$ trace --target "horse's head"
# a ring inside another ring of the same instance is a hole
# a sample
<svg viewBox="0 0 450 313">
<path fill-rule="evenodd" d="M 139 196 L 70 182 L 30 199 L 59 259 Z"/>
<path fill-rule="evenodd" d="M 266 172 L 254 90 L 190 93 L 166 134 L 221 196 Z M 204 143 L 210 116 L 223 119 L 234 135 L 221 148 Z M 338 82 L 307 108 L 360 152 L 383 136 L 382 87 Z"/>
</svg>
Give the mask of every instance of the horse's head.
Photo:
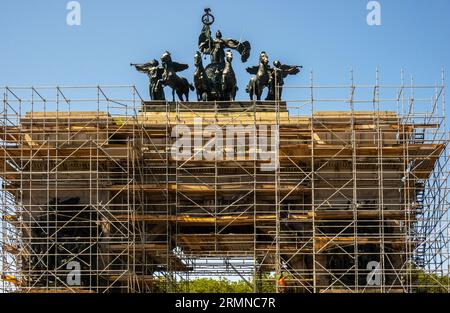
<svg viewBox="0 0 450 313">
<path fill-rule="evenodd" d="M 233 59 L 233 54 L 231 50 L 227 50 L 226 53 L 226 61 L 229 63 L 231 63 Z"/>
<path fill-rule="evenodd" d="M 198 50 L 194 55 L 194 65 L 197 67 L 201 65 L 202 63 L 201 53 Z"/>
<path fill-rule="evenodd" d="M 267 65 L 269 61 L 267 53 L 264 51 L 263 50 L 260 54 L 259 61 L 261 63 L 264 65 Z"/>
<path fill-rule="evenodd" d="M 161 62 L 163 63 L 167 63 L 171 61 L 171 56 L 170 52 L 166 51 L 162 54 L 161 58 Z"/>
</svg>

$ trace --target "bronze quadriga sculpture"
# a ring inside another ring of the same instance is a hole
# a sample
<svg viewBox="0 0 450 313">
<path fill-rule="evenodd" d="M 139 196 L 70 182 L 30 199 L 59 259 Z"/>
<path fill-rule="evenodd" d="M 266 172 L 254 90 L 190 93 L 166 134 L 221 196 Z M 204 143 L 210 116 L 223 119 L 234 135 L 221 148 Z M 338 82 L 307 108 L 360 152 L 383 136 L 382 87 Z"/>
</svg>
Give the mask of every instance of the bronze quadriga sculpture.
<svg viewBox="0 0 450 313">
<path fill-rule="evenodd" d="M 161 58 L 161 65 L 158 61 L 153 60 L 145 64 L 133 64 L 137 70 L 148 75 L 150 80 L 149 87 L 150 96 L 152 100 L 165 100 L 164 87 L 169 86 L 172 90 L 172 101 L 175 101 L 175 92 L 180 101 L 189 101 L 189 91 L 196 91 L 197 101 L 234 101 L 238 89 L 236 76 L 232 65 L 234 49 L 240 54 L 242 62 L 246 62 L 250 56 L 251 46 L 248 41 L 240 41 L 233 39 L 224 39 L 220 30 L 217 31 L 213 39 L 210 26 L 216 21 L 208 7 L 202 17 L 203 26 L 198 41 L 198 50 L 194 55 L 194 86 L 185 78 L 178 76 L 177 72 L 182 71 L 188 68 L 188 64 L 178 63 L 173 61 L 170 53 L 166 51 Z M 259 65 L 246 68 L 247 72 L 255 76 L 251 78 L 246 88 L 251 100 L 261 100 L 263 89 L 268 88 L 268 92 L 265 100 L 272 101 L 281 99 L 284 78 L 288 75 L 294 75 L 300 72 L 301 66 L 293 66 L 282 64 L 276 60 L 271 68 L 267 52 L 260 52 Z M 204 66 L 202 56 L 210 55 L 210 63 Z"/>
</svg>

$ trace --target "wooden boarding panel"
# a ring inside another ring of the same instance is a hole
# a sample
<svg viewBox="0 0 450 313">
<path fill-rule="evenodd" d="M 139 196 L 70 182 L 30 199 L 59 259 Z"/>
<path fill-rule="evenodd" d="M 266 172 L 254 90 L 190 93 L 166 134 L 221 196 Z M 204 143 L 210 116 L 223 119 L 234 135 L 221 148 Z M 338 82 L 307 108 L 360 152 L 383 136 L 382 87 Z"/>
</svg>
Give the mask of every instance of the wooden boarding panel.
<svg viewBox="0 0 450 313">
<path fill-rule="evenodd" d="M 217 191 L 222 192 L 245 192 L 252 191 L 264 193 L 274 193 L 276 190 L 274 184 L 263 184 L 259 183 L 255 189 L 253 183 L 243 184 L 232 184 L 216 185 L 216 186 L 204 184 L 196 184 L 180 183 L 176 184 L 170 183 L 167 188 L 165 184 L 141 184 L 119 185 L 113 185 L 109 187 L 109 190 L 116 191 L 134 190 L 136 192 L 142 191 L 151 192 L 156 192 L 163 191 L 189 193 L 210 194 Z M 301 185 L 290 185 L 288 186 L 284 185 L 277 189 L 282 193 L 287 192 L 308 192 L 311 190 Z"/>
<path fill-rule="evenodd" d="M 219 250 L 228 251 L 252 251 L 254 243 L 254 238 L 253 234 L 185 234 L 177 235 L 176 237 L 181 246 L 187 251 L 203 251 L 208 250 L 215 251 Z"/>
<path fill-rule="evenodd" d="M 360 220 L 381 220 L 382 218 L 385 220 L 416 220 L 414 212 L 408 213 L 403 210 L 358 210 L 354 213 L 353 210 L 319 210 L 314 213 L 316 214 L 310 213 L 312 218 L 313 214 L 316 220 L 327 220 L 331 221 L 340 220 L 350 220 L 355 219 Z"/>
<path fill-rule="evenodd" d="M 406 246 L 408 244 L 412 242 L 400 234 L 394 237 L 391 233 L 390 235 L 392 237 L 386 236 L 383 239 L 381 236 L 373 237 L 367 237 L 363 236 L 351 237 L 352 236 L 346 237 L 335 237 L 331 236 L 327 237 L 322 236 L 318 236 L 314 238 L 315 245 L 315 249 L 320 251 L 321 250 L 332 249 L 345 246 L 360 245 L 366 245 L 370 244 L 379 245 L 383 242 L 385 244 L 389 244 L 399 249 Z"/>
<path fill-rule="evenodd" d="M 26 112 L 24 117 L 21 118 L 20 122 L 21 126 L 28 128 L 28 127 L 32 127 L 44 125 L 51 126 L 61 125 L 61 126 L 70 124 L 73 125 L 77 125 L 81 124 L 86 126 L 90 125 L 94 125 L 94 126 L 102 124 L 102 125 L 107 124 L 111 117 L 107 112 L 99 111 L 83 111 L 63 112 L 65 111 L 57 112 L 36 112 Z"/>
<path fill-rule="evenodd" d="M 93 145 L 90 148 L 87 143 L 84 147 L 73 147 L 59 148 L 42 146 L 38 147 L 32 147 L 26 146 L 9 148 L 0 150 L 0 158 L 23 160 L 27 160 L 36 158 L 46 158 L 65 157 L 85 159 L 101 157 L 120 158 L 126 158 L 130 157 L 130 152 L 126 145 L 120 145 L 110 144 L 101 146 Z"/>
<path fill-rule="evenodd" d="M 150 243 L 144 244 L 128 244 L 118 243 L 116 244 L 108 244 L 106 247 L 107 251 L 112 252 L 116 252 L 118 253 L 130 250 L 130 251 L 134 250 L 138 250 L 159 251 L 167 251 L 167 244 Z"/>
<path fill-rule="evenodd" d="M 212 124 L 223 125 L 236 125 L 243 124 L 247 125 L 260 124 L 275 124 L 277 121 L 281 123 L 288 123 L 289 119 L 288 112 L 275 113 L 273 112 L 227 112 L 221 113 L 199 112 L 185 112 L 177 113 L 169 112 L 171 113 L 161 112 L 147 112 L 141 114 L 138 118 L 138 122 L 139 122 L 146 126 L 151 125 L 165 124 L 174 125 L 182 124 L 187 125 L 193 125 L 196 123 L 196 119 L 201 118 L 204 125 Z"/>
<path fill-rule="evenodd" d="M 156 214 L 140 214 L 130 215 L 118 214 L 114 215 L 114 219 L 121 222 L 129 221 L 155 223 L 155 224 L 168 222 L 175 223 L 179 225 L 186 225 L 207 226 L 216 225 L 225 226 L 252 225 L 256 223 L 259 225 L 266 223 L 272 223 L 276 221 L 276 214 L 258 214 L 240 213 L 238 211 L 235 215 L 225 214 L 214 216 L 209 216 L 180 213 L 176 215 Z M 313 217 L 317 220 L 329 221 L 346 220 L 352 220 L 355 216 L 352 210 L 324 210 L 315 212 L 309 211 L 304 214 L 289 214 L 287 218 L 282 218 L 282 222 L 290 223 L 311 222 Z M 358 210 L 355 217 L 359 220 L 379 220 L 383 217 L 386 220 L 407 220 L 411 221 L 416 220 L 415 213 L 407 213 L 401 210 Z"/>
<path fill-rule="evenodd" d="M 122 275 L 105 275 L 102 277 L 106 277 L 109 281 L 118 282 L 116 281 L 123 282 L 127 282 L 132 280 L 137 282 L 140 283 L 144 283 L 148 284 L 161 282 L 161 280 L 151 275 L 135 275 L 126 274 Z"/>
</svg>

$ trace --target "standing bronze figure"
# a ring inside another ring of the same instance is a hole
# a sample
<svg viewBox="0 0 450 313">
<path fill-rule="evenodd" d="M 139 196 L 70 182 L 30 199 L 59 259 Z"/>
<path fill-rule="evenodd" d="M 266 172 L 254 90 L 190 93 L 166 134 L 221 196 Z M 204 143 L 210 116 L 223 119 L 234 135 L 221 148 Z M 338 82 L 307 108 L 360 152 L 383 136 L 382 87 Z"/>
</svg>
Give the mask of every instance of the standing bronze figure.
<svg viewBox="0 0 450 313">
<path fill-rule="evenodd" d="M 271 71 L 269 82 L 269 91 L 266 100 L 280 100 L 282 96 L 282 88 L 284 84 L 284 79 L 289 75 L 295 75 L 299 73 L 303 66 L 292 66 L 283 64 L 282 65 L 280 61 L 276 60 L 273 63 L 274 67 Z"/>
<path fill-rule="evenodd" d="M 162 76 L 162 80 L 164 84 L 172 88 L 172 93 L 173 101 L 175 101 L 175 93 L 177 94 L 180 101 L 189 101 L 189 90 L 194 90 L 194 86 L 188 82 L 186 78 L 178 76 L 176 72 L 182 71 L 188 68 L 188 64 L 183 64 L 172 61 L 171 55 L 167 50 L 161 57 L 162 66 L 164 70 Z"/>
<path fill-rule="evenodd" d="M 162 79 L 162 75 L 164 70 L 159 64 L 157 60 L 154 59 L 149 62 L 144 64 L 130 64 L 131 66 L 135 66 L 136 70 L 149 76 L 149 92 L 151 100 L 165 100 L 164 87 Z"/>
<path fill-rule="evenodd" d="M 227 65 L 227 63 L 225 52 L 225 48 L 237 50 L 241 55 L 241 61 L 246 62 L 250 55 L 251 46 L 247 40 L 242 42 L 234 39 L 223 39 L 220 30 L 217 31 L 215 38 L 212 37 L 210 27 L 214 22 L 214 17 L 210 12 L 209 8 L 205 9 L 205 13 L 202 18 L 203 26 L 198 42 L 198 46 L 200 53 L 211 56 L 211 63 L 206 66 L 204 70 L 208 81 L 211 87 L 208 100 L 229 100 L 233 98 L 232 94 L 237 89 L 236 82 L 234 87 L 229 87 L 230 80 L 224 82 L 224 77 L 230 78 L 234 71 L 230 72 L 231 62 Z M 226 65 L 227 67 L 227 71 L 224 76 L 224 72 Z M 226 88 L 231 92 L 225 91 L 224 86 L 227 85 Z"/>
<path fill-rule="evenodd" d="M 219 29 L 216 33 L 216 38 L 212 38 L 210 30 L 209 25 L 204 25 L 202 32 L 199 39 L 199 49 L 205 54 L 211 54 L 211 63 L 218 63 L 223 64 L 225 61 L 225 48 L 235 49 L 241 54 L 241 58 L 242 62 L 246 62 L 250 55 L 250 51 L 251 47 L 248 41 L 240 42 L 234 39 L 223 39 L 221 31 Z"/>
</svg>

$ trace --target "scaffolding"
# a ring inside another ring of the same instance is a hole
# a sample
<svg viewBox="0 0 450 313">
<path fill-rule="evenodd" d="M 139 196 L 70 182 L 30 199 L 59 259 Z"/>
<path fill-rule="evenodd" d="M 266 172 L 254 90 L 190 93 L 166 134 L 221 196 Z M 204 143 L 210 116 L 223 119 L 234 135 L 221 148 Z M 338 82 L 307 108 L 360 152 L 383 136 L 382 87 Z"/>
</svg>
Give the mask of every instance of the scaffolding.
<svg viewBox="0 0 450 313">
<path fill-rule="evenodd" d="M 0 123 L 1 230 L 1 288 L 3 292 L 167 292 L 189 291 L 189 281 L 203 277 L 243 280 L 253 292 L 263 292 L 268 285 L 278 292 L 449 292 L 448 160 L 444 81 L 435 85 L 378 85 L 355 85 L 327 86 L 314 84 L 312 76 L 310 85 L 284 87 L 296 99 L 287 101 L 179 102 L 144 101 L 134 86 L 56 87 L 6 87 L 2 89 L 3 102 Z M 178 146 L 181 138 L 193 145 L 188 149 Z"/>
</svg>

